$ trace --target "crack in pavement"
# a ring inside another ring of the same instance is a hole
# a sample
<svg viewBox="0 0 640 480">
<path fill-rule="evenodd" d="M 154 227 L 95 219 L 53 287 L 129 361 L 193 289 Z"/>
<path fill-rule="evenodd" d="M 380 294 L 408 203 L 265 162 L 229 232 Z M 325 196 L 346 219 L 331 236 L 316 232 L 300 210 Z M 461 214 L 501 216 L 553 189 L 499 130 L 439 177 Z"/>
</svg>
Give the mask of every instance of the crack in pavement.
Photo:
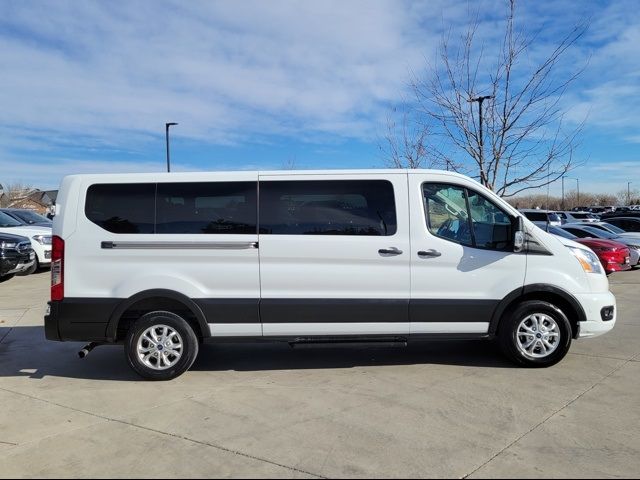
<svg viewBox="0 0 640 480">
<path fill-rule="evenodd" d="M 15 323 L 12 327 L 8 327 L 8 330 L 5 335 L 4 334 L 0 340 L 0 345 L 4 340 L 20 322 L 22 319 L 30 309 L 31 308 L 26 308 L 28 309 L 25 309 L 21 316 L 17 319 Z"/>
<path fill-rule="evenodd" d="M 183 440 L 196 444 L 212 448 L 253 460 L 265 463 L 298 473 L 322 479 L 326 477 L 291 466 L 283 464 L 236 450 L 231 449 L 211 443 L 194 439 L 181 435 L 171 433 L 147 427 L 123 420 L 113 418 L 68 406 L 51 401 L 43 399 L 27 394 L 0 387 L 0 390 L 32 399 L 38 401 L 88 415 L 110 422 L 113 422 L 151 432 Z M 92 427 L 90 426 L 78 428 L 78 430 Z"/>
<path fill-rule="evenodd" d="M 459 478 L 466 479 L 490 463 L 500 455 L 528 435 L 543 425 L 552 418 L 565 409 L 573 404 L 578 400 L 591 391 L 597 386 L 632 361 L 633 359 L 625 360 L 625 361 L 598 380 L 591 386 L 542 420 L 499 451 L 489 459 L 469 473 Z"/>
</svg>

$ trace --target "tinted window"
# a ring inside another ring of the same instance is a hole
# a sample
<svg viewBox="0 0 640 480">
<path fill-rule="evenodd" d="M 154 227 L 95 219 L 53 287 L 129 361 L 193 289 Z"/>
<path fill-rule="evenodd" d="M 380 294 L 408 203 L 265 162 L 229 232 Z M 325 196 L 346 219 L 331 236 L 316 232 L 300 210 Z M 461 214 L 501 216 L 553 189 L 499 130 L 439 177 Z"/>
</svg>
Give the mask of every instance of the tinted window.
<svg viewBox="0 0 640 480">
<path fill-rule="evenodd" d="M 154 233 L 154 223 L 155 183 L 147 184 L 97 184 L 89 187 L 86 198 L 85 211 L 87 218 L 109 232 L 118 233 Z"/>
<path fill-rule="evenodd" d="M 610 239 L 617 238 L 617 235 L 612 234 L 609 232 L 597 229 L 589 226 L 590 227 L 585 227 L 585 230 L 600 238 Z"/>
<path fill-rule="evenodd" d="M 594 237 L 594 235 L 588 232 L 584 231 L 580 229 L 569 228 L 565 228 L 565 230 L 566 230 L 574 235 L 579 238 L 583 238 Z"/>
<path fill-rule="evenodd" d="M 588 219 L 592 217 L 590 214 L 586 213 L 573 213 L 572 216 L 577 219 Z"/>
<path fill-rule="evenodd" d="M 257 215 L 256 182 L 228 182 L 222 183 L 159 183 L 157 189 L 156 218 L 156 233 L 237 234 L 253 234 L 257 232 L 256 221 Z"/>
<path fill-rule="evenodd" d="M 357 235 L 386 236 L 395 234 L 397 229 L 394 193 L 392 184 L 388 181 L 372 180 L 337 180 L 333 181 L 269 181 L 260 183 L 260 233 L 269 234 L 314 235 Z"/>
<path fill-rule="evenodd" d="M 534 221 L 538 221 L 547 222 L 548 220 L 547 214 L 543 212 L 523 212 L 524 214 L 529 220 Z"/>
<path fill-rule="evenodd" d="M 11 216 L 3 212 L 0 212 L 0 227 L 4 228 L 11 227 L 21 226 L 24 224 L 22 223 Z"/>
<path fill-rule="evenodd" d="M 559 227 L 551 226 L 549 229 L 549 233 L 558 236 L 568 239 L 575 239 L 579 237 L 577 237 L 568 231 L 563 229 Z"/>
</svg>

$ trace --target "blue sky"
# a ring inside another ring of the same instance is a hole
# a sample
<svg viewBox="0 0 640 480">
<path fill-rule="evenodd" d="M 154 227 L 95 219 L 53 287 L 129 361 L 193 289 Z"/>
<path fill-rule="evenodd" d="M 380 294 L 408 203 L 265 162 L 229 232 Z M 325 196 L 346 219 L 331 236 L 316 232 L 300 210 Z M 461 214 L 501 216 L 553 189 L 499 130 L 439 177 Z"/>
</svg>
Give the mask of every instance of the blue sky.
<svg viewBox="0 0 640 480">
<path fill-rule="evenodd" d="M 371 168 L 385 165 L 378 147 L 390 111 L 408 97 L 408 78 L 434 59 L 443 31 L 456 32 L 467 24 L 469 16 L 481 12 L 479 34 L 486 52 L 496 47 L 494 36 L 505 8 L 500 1 L 302 1 L 60 1 L 4 1 L 0 3 L 0 183 L 19 181 L 43 188 L 56 188 L 63 176 L 71 173 L 161 171 L 165 168 L 164 122 L 180 122 L 172 131 L 172 163 L 175 170 L 276 169 L 293 159 L 299 168 Z M 640 12 L 637 1 L 532 1 L 519 1 L 519 18 L 539 39 L 532 57 L 542 54 L 576 23 L 590 19 L 589 30 L 567 57 L 560 70 L 586 65 L 585 73 L 571 87 L 563 101 L 568 127 L 585 121 L 578 157 L 586 163 L 571 175 L 580 178 L 582 191 L 618 192 L 631 180 L 640 189 L 640 132 L 638 116 L 640 109 Z"/>
</svg>

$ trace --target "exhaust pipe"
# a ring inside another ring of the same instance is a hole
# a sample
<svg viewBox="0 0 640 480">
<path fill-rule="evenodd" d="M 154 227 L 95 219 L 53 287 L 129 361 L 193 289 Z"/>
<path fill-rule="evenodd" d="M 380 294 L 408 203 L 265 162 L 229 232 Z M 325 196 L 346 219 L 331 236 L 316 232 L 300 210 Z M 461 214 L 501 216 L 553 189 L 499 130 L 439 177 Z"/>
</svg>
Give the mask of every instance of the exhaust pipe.
<svg viewBox="0 0 640 480">
<path fill-rule="evenodd" d="M 78 353 L 79 358 L 82 359 L 86 358 L 91 351 L 98 346 L 102 344 L 94 342 L 93 342 L 91 342 L 81 349 Z"/>
</svg>

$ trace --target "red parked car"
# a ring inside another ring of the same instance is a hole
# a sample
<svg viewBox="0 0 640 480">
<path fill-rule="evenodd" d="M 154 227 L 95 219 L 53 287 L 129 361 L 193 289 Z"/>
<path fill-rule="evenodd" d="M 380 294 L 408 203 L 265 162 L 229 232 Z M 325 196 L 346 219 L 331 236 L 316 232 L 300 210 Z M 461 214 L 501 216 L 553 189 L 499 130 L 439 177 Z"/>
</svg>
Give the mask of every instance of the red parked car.
<svg viewBox="0 0 640 480">
<path fill-rule="evenodd" d="M 624 244 L 611 240 L 592 238 L 579 238 L 567 231 L 550 225 L 548 229 L 549 233 L 567 238 L 591 248 L 598 257 L 606 273 L 609 274 L 613 272 L 630 270 L 632 268 L 631 263 L 631 253 L 629 248 Z"/>
</svg>

